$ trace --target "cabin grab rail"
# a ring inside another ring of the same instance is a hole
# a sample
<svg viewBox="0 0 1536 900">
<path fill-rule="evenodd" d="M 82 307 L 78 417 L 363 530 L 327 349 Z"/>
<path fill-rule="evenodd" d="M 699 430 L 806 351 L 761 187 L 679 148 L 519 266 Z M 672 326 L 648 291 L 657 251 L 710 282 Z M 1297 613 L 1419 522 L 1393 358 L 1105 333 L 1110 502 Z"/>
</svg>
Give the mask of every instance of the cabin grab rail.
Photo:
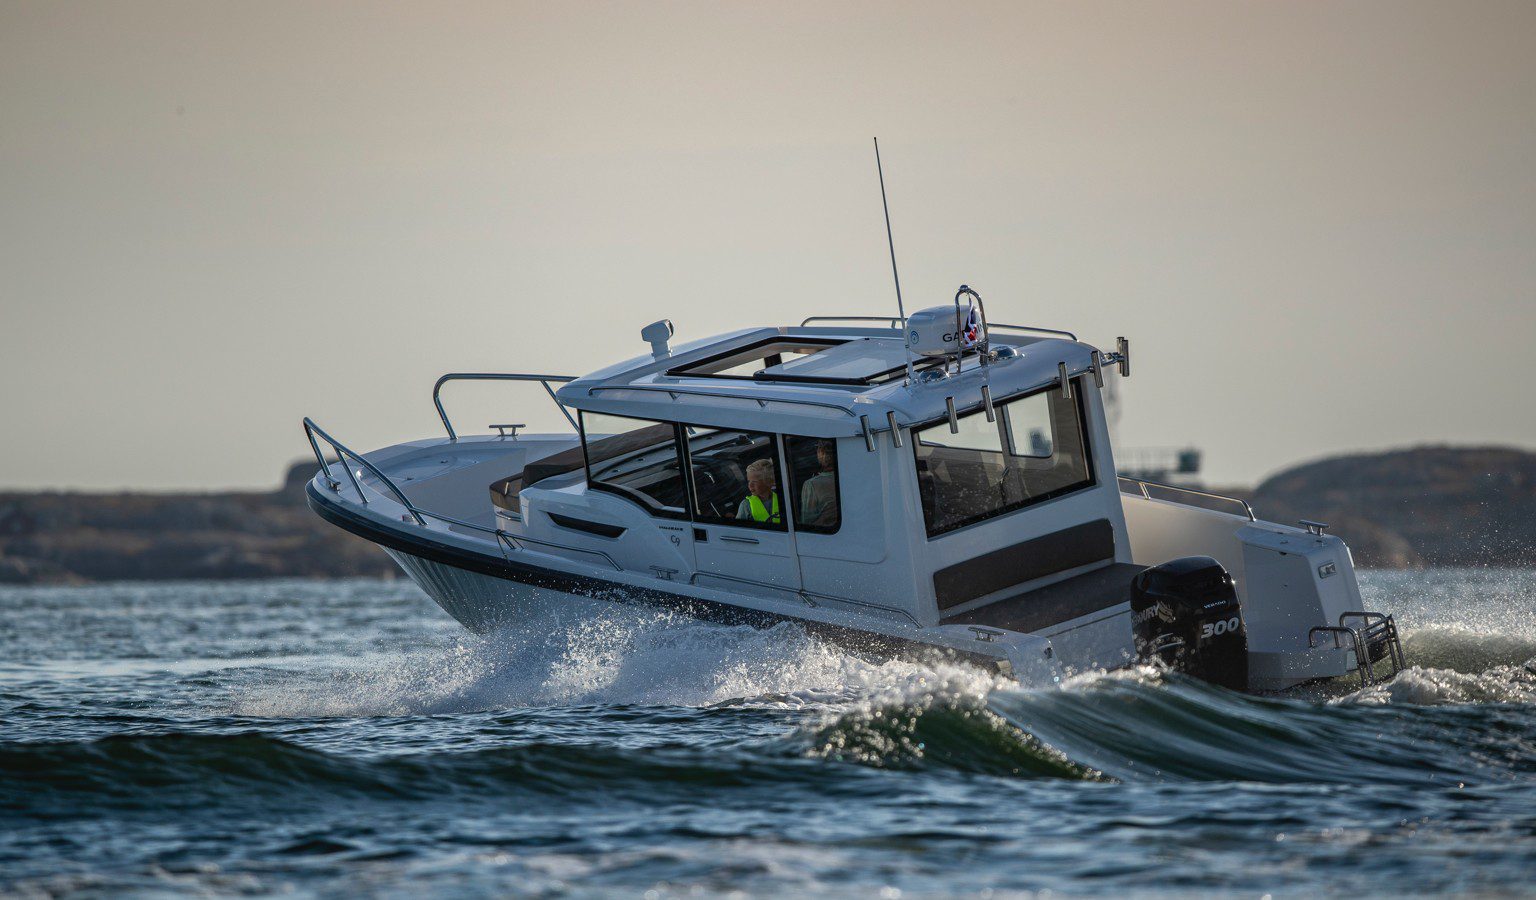
<svg viewBox="0 0 1536 900">
<path fill-rule="evenodd" d="M 433 402 L 448 435 L 450 441 L 457 441 L 458 436 L 445 410 L 440 397 L 442 387 L 448 382 L 465 380 L 538 382 L 555 403 L 574 430 L 578 429 L 576 421 L 559 401 L 554 391 L 550 386 L 551 383 L 568 383 L 576 379 L 572 376 L 545 375 L 521 373 L 449 373 L 440 377 L 434 385 L 432 396 Z"/>
<path fill-rule="evenodd" d="M 901 318 L 897 316 L 810 316 L 801 322 L 800 327 L 806 327 L 814 322 L 886 322 L 890 329 L 895 330 L 900 327 Z"/>
<path fill-rule="evenodd" d="M 1123 490 L 1126 484 L 1134 485 L 1137 489 L 1132 493 L 1138 493 L 1145 499 L 1156 499 L 1149 494 L 1148 487 L 1157 490 L 1197 496 L 1235 504 L 1241 507 L 1245 516 L 1251 521 L 1257 521 L 1256 515 L 1248 502 L 1236 497 L 1188 488 L 1131 478 L 1123 475 L 1117 476 Z M 1175 499 L 1171 501 L 1191 505 L 1185 501 Z"/>
<path fill-rule="evenodd" d="M 781 403 L 825 408 L 835 410 L 853 418 L 858 418 L 857 414 L 843 406 L 829 402 L 795 398 L 773 397 L 761 397 L 744 394 L 719 391 L 710 391 L 663 385 L 638 384 L 640 385 L 597 385 L 588 389 L 589 396 L 600 391 L 639 391 L 662 392 L 672 395 L 683 395 L 752 401 L 763 407 L 770 403 Z"/>
<path fill-rule="evenodd" d="M 886 322 L 892 330 L 898 329 L 902 318 L 893 316 L 811 316 L 802 321 L 800 327 L 806 327 L 814 322 Z M 1035 332 L 1065 336 L 1074 341 L 1079 340 L 1074 332 L 1063 330 L 1032 326 L 987 322 L 987 329 L 1007 329 L 1016 331 Z"/>
</svg>

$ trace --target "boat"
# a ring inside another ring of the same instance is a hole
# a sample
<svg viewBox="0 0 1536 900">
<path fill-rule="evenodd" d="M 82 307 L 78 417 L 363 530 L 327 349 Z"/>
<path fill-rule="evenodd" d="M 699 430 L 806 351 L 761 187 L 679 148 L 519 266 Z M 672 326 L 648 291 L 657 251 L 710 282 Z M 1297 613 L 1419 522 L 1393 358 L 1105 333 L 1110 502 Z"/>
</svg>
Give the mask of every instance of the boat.
<svg viewBox="0 0 1536 900">
<path fill-rule="evenodd" d="M 1063 330 L 988 322 L 980 293 L 962 285 L 952 301 L 898 317 L 814 317 L 795 325 L 753 327 L 675 345 L 668 319 L 643 327 L 639 356 L 578 377 L 521 373 L 451 373 L 438 379 L 431 396 L 446 434 L 358 454 L 306 417 L 303 428 L 320 470 L 306 486 L 307 502 L 325 521 L 377 544 L 448 614 L 479 633 L 555 611 L 580 618 L 593 602 L 653 605 L 711 621 L 758 626 L 795 623 L 812 634 L 863 652 L 946 656 L 985 666 L 1029 684 L 1051 684 L 1074 672 L 1154 662 L 1233 689 L 1268 692 L 1345 676 L 1367 683 L 1405 665 L 1393 617 L 1364 609 L 1348 546 L 1322 523 L 1261 521 L 1243 499 L 1117 476 L 1104 399 L 1106 381 L 1131 376 L 1129 341 L 1102 350 Z M 444 386 L 470 380 L 540 384 L 571 433 L 530 433 L 523 424 L 492 424 L 480 434 L 460 434 L 442 404 Z"/>
</svg>

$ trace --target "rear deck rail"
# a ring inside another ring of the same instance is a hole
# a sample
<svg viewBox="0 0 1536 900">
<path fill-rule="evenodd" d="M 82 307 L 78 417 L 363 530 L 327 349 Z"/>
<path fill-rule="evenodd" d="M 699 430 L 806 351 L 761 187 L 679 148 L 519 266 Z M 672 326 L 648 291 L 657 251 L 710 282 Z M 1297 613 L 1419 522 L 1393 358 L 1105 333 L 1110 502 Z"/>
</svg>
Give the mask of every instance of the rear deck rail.
<svg viewBox="0 0 1536 900">
<path fill-rule="evenodd" d="M 1138 494 L 1146 499 L 1161 499 L 1185 505 L 1200 506 L 1188 501 L 1188 497 L 1199 497 L 1231 504 L 1241 509 L 1241 514 L 1251 521 L 1257 521 L 1256 515 L 1248 502 L 1239 498 L 1210 492 L 1130 478 L 1126 476 L 1117 476 L 1122 493 Z M 1153 491 L 1171 493 L 1173 497 L 1152 497 Z"/>
</svg>

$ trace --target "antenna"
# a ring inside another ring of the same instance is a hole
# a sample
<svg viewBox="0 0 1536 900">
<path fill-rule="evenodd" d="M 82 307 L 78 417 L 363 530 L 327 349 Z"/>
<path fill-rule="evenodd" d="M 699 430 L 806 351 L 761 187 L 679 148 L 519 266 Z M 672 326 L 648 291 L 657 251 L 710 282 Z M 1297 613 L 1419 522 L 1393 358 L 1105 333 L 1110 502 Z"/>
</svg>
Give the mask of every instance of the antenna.
<svg viewBox="0 0 1536 900">
<path fill-rule="evenodd" d="M 891 227 L 888 203 L 878 145 L 878 137 L 874 137 L 874 144 L 886 229 L 892 265 L 894 283 L 903 336 L 906 361 L 906 377 L 909 384 L 912 377 L 912 367 L 909 340 L 907 336 L 906 320 L 901 292 Z"/>
</svg>

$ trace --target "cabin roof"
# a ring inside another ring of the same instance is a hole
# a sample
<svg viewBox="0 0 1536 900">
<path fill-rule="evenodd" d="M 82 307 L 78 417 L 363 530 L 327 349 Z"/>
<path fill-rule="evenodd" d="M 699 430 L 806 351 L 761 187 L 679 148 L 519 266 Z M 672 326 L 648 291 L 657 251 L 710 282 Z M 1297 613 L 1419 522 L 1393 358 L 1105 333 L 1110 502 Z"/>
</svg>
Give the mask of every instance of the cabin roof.
<svg viewBox="0 0 1536 900">
<path fill-rule="evenodd" d="M 1073 377 L 1091 369 L 1095 347 L 1069 338 L 1001 332 L 996 325 L 990 333 L 991 347 L 1011 346 L 1018 354 L 982 367 L 974 357 L 965 358 L 960 374 L 905 384 L 905 350 L 899 328 L 774 327 L 747 329 L 681 345 L 661 360 L 642 355 L 569 382 L 557 392 L 560 403 L 578 409 L 640 418 L 822 437 L 862 435 L 866 417 L 870 433 L 889 432 L 892 419 L 902 427 L 944 418 L 950 397 L 961 414 L 982 404 L 981 385 L 988 385 L 995 402 L 1053 385 L 1063 362 Z M 798 348 L 809 351 L 761 368 L 740 360 L 782 348 L 788 356 Z M 919 367 L 933 367 L 934 362 L 913 356 Z"/>
</svg>

